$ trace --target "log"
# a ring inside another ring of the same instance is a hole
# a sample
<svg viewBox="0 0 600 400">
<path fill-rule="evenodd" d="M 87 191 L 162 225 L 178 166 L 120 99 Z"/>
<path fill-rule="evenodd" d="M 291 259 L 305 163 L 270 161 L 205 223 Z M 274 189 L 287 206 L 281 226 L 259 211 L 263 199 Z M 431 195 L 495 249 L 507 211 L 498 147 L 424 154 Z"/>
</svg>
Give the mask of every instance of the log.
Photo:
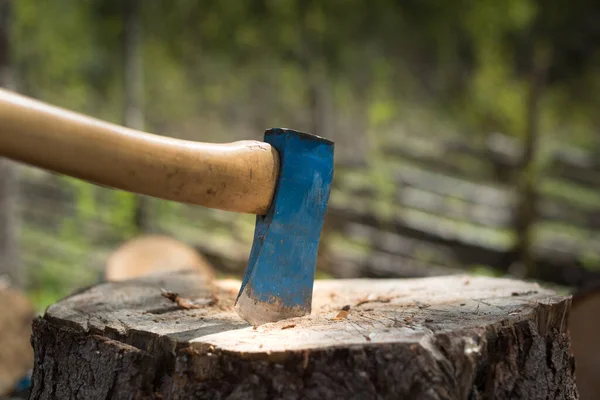
<svg viewBox="0 0 600 400">
<path fill-rule="evenodd" d="M 238 317 L 232 309 L 239 281 L 217 281 L 211 286 L 196 273 L 183 271 L 169 276 L 159 275 L 122 282 L 101 284 L 73 295 L 49 307 L 44 315 L 34 320 L 32 341 L 35 354 L 35 365 L 30 399 L 401 399 L 578 399 L 574 377 L 574 365 L 567 328 L 571 299 L 532 283 L 499 278 L 456 276 L 398 280 L 327 280 L 315 282 L 312 315 L 253 327 Z"/>
<path fill-rule="evenodd" d="M 598 378 L 598 371 L 600 371 L 600 321 L 597 319 L 600 314 L 600 287 L 597 283 L 590 287 L 582 289 L 573 295 L 572 304 L 572 309 L 569 320 L 569 330 L 572 343 L 572 349 L 575 356 L 576 366 L 576 378 L 578 391 L 582 400 L 593 400 L 597 399 L 600 392 L 600 381 Z"/>
<path fill-rule="evenodd" d="M 34 317 L 34 311 L 29 301 L 20 291 L 7 287 L 0 279 L 0 397 L 13 394 L 20 380 L 24 378 L 33 367 L 33 350 L 30 343 L 31 331 L 31 324 Z"/>
</svg>

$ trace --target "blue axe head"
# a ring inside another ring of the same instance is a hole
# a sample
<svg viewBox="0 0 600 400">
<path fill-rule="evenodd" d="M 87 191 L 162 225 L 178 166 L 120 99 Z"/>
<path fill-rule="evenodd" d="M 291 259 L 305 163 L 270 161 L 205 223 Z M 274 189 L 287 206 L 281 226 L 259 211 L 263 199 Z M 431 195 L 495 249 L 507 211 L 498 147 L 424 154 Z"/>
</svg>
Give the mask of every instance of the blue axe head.
<svg viewBox="0 0 600 400">
<path fill-rule="evenodd" d="M 333 172 L 333 161 L 334 143 L 317 136 L 291 130 L 277 128 L 266 131 L 264 140 L 278 151 L 280 159 L 280 168 L 278 181 L 273 199 L 266 215 L 257 216 L 253 243 L 247 268 L 235 305 L 236 312 L 247 321 L 254 325 L 310 314 L 317 255 L 322 228 L 329 198 Z"/>
</svg>

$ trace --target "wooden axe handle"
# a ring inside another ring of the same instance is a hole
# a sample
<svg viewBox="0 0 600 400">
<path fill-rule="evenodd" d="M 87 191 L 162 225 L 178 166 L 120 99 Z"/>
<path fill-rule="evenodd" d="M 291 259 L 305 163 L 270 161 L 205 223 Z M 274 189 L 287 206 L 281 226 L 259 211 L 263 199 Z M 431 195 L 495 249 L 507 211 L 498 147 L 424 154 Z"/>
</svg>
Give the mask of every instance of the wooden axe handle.
<svg viewBox="0 0 600 400">
<path fill-rule="evenodd" d="M 211 144 L 175 139 L 133 130 L 49 105 L 8 91 L 0 90 L 0 156 L 94 183 L 136 193 L 174 201 L 230 211 L 264 215 L 269 208 L 278 178 L 279 156 L 276 150 L 267 143 L 256 141 L 242 141 L 224 144 Z"/>
</svg>

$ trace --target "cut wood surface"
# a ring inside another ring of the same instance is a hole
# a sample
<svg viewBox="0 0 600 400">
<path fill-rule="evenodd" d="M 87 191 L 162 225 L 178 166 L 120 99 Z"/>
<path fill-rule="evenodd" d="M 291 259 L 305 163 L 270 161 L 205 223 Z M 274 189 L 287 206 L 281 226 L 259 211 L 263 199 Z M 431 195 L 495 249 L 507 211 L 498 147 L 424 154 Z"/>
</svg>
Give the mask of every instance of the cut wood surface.
<svg viewBox="0 0 600 400">
<path fill-rule="evenodd" d="M 74 295 L 50 307 L 44 316 L 34 322 L 35 365 L 31 399 L 70 398 L 101 399 L 142 398 L 184 399 L 191 398 L 265 399 L 269 398 L 312 399 L 345 398 L 509 399 L 577 398 L 567 325 L 570 299 L 534 284 L 511 280 L 480 277 L 458 276 L 400 280 L 336 280 L 315 282 L 312 315 L 253 327 L 237 316 L 232 308 L 240 283 L 236 281 L 218 281 L 213 287 L 193 272 L 182 272 L 169 276 L 159 275 L 133 281 L 102 284 Z"/>
<path fill-rule="evenodd" d="M 24 377 L 33 366 L 33 350 L 30 343 L 31 331 L 31 324 L 34 317 L 34 312 L 32 306 L 24 295 L 15 289 L 9 288 L 0 279 L 0 398 L 12 392 L 19 380 Z"/>
</svg>

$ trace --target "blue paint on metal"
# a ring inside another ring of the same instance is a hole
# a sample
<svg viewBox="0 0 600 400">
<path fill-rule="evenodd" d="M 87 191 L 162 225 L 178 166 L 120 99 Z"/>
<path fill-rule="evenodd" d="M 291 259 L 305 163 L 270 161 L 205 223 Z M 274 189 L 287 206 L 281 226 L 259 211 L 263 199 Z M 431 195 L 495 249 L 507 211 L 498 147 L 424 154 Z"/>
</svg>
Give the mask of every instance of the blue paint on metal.
<svg viewBox="0 0 600 400">
<path fill-rule="evenodd" d="M 257 217 L 253 244 L 245 276 L 238 297 L 245 291 L 250 298 L 259 302 L 275 303 L 284 308 L 299 308 L 310 313 L 317 255 L 320 238 L 330 193 L 331 184 L 333 177 L 333 162 L 334 144 L 330 141 L 313 135 L 286 129 L 277 128 L 268 130 L 265 134 L 265 142 L 269 143 L 279 152 L 280 158 L 279 180 L 271 206 L 266 215 Z"/>
</svg>

